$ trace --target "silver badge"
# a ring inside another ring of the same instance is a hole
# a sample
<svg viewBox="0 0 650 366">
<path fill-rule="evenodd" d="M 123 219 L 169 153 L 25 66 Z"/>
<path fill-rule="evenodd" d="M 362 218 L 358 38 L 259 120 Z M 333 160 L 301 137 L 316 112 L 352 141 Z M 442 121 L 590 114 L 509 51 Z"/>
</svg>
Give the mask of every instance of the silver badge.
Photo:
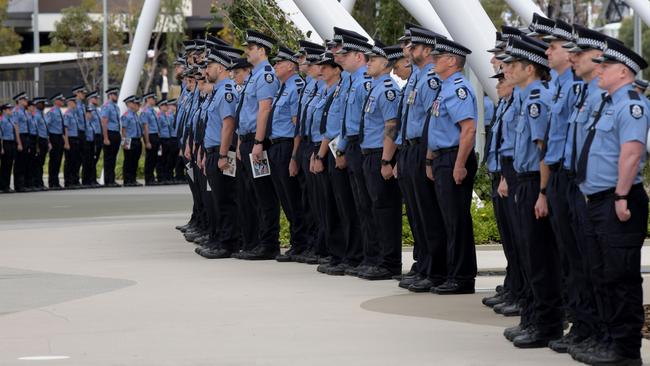
<svg viewBox="0 0 650 366">
<path fill-rule="evenodd" d="M 435 78 L 431 78 L 430 80 L 429 78 L 428 84 L 431 89 L 437 89 L 439 86 L 438 80 Z"/>
<path fill-rule="evenodd" d="M 385 95 L 388 101 L 391 101 L 395 100 L 396 96 L 394 91 L 392 90 L 387 90 L 385 93 Z"/>
<path fill-rule="evenodd" d="M 364 86 L 367 92 L 368 91 L 371 89 L 372 83 L 369 81 L 368 81 L 364 83 Z"/>
<path fill-rule="evenodd" d="M 458 88 L 456 91 L 457 96 L 462 100 L 465 100 L 467 97 L 467 92 L 464 87 L 460 87 L 462 88 Z"/>
<path fill-rule="evenodd" d="M 636 105 L 636 104 L 630 106 L 631 115 L 636 119 L 638 119 L 642 117 L 643 115 L 643 109 L 640 105 Z"/>
<path fill-rule="evenodd" d="M 273 74 L 268 73 L 266 74 L 265 75 L 265 80 L 267 83 L 271 83 L 274 81 L 274 77 Z"/>
<path fill-rule="evenodd" d="M 233 94 L 228 92 L 226 93 L 225 94 L 225 100 L 229 103 L 231 103 L 233 100 Z"/>
<path fill-rule="evenodd" d="M 537 118 L 540 114 L 539 105 L 536 103 L 529 105 L 529 116 L 533 118 Z"/>
</svg>

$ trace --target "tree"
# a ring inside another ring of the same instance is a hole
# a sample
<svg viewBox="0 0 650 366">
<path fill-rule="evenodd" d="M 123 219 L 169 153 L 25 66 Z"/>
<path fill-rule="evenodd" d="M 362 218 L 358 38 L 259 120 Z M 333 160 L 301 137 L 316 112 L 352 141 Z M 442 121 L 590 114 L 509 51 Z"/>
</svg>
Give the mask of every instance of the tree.
<svg viewBox="0 0 650 366">
<path fill-rule="evenodd" d="M 628 17 L 623 20 L 621 24 L 619 31 L 618 39 L 622 41 L 627 47 L 634 48 L 634 24 L 633 17 Z M 650 28 L 646 24 L 642 22 L 642 44 L 643 56 L 645 60 L 650 60 Z M 638 77 L 642 77 L 647 80 L 650 76 L 650 71 L 646 70 Z"/>
<path fill-rule="evenodd" d="M 12 28 L 1 26 L 2 23 L 6 20 L 7 16 L 8 0 L 0 0 L 0 56 L 15 54 L 20 50 L 22 39 L 22 37 L 15 32 Z"/>
<path fill-rule="evenodd" d="M 375 37 L 379 39 L 387 45 L 393 45 L 397 43 L 397 39 L 404 34 L 404 27 L 405 23 L 416 23 L 415 19 L 410 14 L 398 1 L 392 0 L 379 0 L 379 9 L 375 21 L 376 26 Z"/>
<path fill-rule="evenodd" d="M 481 4 L 495 26 L 499 31 L 501 28 L 505 23 L 504 13 L 510 9 L 507 5 L 504 0 L 481 0 Z"/>
</svg>

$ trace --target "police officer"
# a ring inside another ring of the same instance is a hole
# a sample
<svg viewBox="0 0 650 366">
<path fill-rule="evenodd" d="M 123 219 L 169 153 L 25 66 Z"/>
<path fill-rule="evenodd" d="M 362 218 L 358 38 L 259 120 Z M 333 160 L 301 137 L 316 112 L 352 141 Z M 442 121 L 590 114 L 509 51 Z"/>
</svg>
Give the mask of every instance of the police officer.
<svg viewBox="0 0 650 366">
<path fill-rule="evenodd" d="M 92 159 L 88 159 L 82 163 L 84 163 L 82 178 L 82 184 L 87 187 L 96 188 L 97 182 L 97 174 L 95 162 L 95 129 L 98 125 L 98 120 L 96 126 L 93 115 L 94 109 L 91 103 L 86 105 L 85 116 L 88 126 L 85 142 L 86 149 L 92 152 Z"/>
<path fill-rule="evenodd" d="M 648 208 L 648 198 L 642 184 L 641 170 L 645 159 L 645 147 L 649 123 L 646 106 L 632 85 L 636 75 L 649 65 L 644 59 L 621 43 L 608 41 L 602 56 L 593 60 L 601 64 L 599 86 L 606 91 L 596 112 L 584 126 L 586 136 L 576 163 L 576 181 L 587 200 L 588 236 L 593 236 L 598 249 L 602 252 L 603 274 L 596 283 L 603 306 L 603 319 L 606 331 L 605 340 L 584 362 L 595 365 L 641 365 L 640 351 L 641 345 L 640 330 L 644 321 L 642 287 L 642 279 L 640 273 L 641 249 L 647 230 Z"/>
<path fill-rule="evenodd" d="M 58 190 L 62 189 L 59 179 L 59 173 L 64 151 L 64 142 L 63 135 L 65 130 L 63 114 L 61 110 L 65 102 L 65 98 L 61 92 L 49 98 L 53 106 L 46 114 L 45 119 L 49 135 L 49 143 L 51 147 L 49 154 L 48 171 L 48 188 L 51 190 Z"/>
<path fill-rule="evenodd" d="M 92 162 L 93 164 L 94 145 L 89 144 L 88 135 L 94 140 L 94 136 L 88 121 L 86 118 L 86 97 L 88 92 L 84 86 L 80 85 L 72 89 L 72 93 L 76 95 L 76 108 L 77 118 L 79 122 L 79 141 L 80 158 L 77 171 L 81 168 L 83 169 L 82 180 L 82 188 L 90 188 L 89 178 Z"/>
<path fill-rule="evenodd" d="M 168 178 L 168 184 L 178 184 L 182 182 L 177 178 L 175 174 L 178 161 L 180 160 L 179 154 L 176 123 L 177 123 L 176 115 L 177 105 L 177 99 L 173 98 L 168 100 L 166 105 L 164 108 L 166 109 L 165 114 L 169 125 L 170 133 L 169 131 L 170 136 L 168 144 L 168 150 L 167 159 L 165 165 L 165 174 Z M 182 160 L 179 174 L 179 178 L 182 176 Z"/>
<path fill-rule="evenodd" d="M 100 186 L 97 180 L 97 164 L 100 158 L 103 146 L 103 142 L 101 122 L 101 109 L 99 99 L 99 91 L 93 91 L 87 95 L 88 106 L 91 111 L 91 115 L 89 121 L 91 128 L 93 131 L 93 143 L 91 147 L 93 155 L 92 172 L 93 179 L 90 185 L 95 188 Z"/>
<path fill-rule="evenodd" d="M 18 151 L 15 159 L 14 176 L 14 189 L 18 192 L 26 192 L 26 181 L 31 143 L 32 125 L 31 127 L 30 119 L 26 110 L 28 103 L 27 95 L 23 92 L 21 92 L 13 97 L 15 104 L 15 106 L 11 114 L 12 122 L 19 127 L 21 141 L 23 149 Z"/>
<path fill-rule="evenodd" d="M 276 259 L 280 261 L 290 261 L 292 255 L 304 252 L 309 246 L 311 237 L 306 224 L 302 193 L 298 179 L 299 168 L 298 153 L 301 142 L 301 137 L 296 135 L 296 128 L 300 94 L 306 83 L 298 74 L 298 59 L 294 56 L 296 52 L 280 44 L 276 57 L 273 58 L 275 75 L 280 83 L 280 87 L 274 97 L 266 128 L 269 146 L 268 151 L 272 183 L 281 205 L 289 223 L 291 249 L 285 255 Z"/>
<path fill-rule="evenodd" d="M 146 148 L 144 174 L 145 172 L 145 185 L 158 185 L 162 177 L 158 176 L 156 181 L 154 173 L 158 163 L 161 146 L 160 141 L 160 122 L 157 117 L 154 107 L 156 103 L 155 97 L 155 93 L 151 92 L 143 96 L 144 107 L 142 108 L 140 118 L 148 125 L 148 138 L 150 146 Z"/>
<path fill-rule="evenodd" d="M 165 99 L 160 100 L 162 101 L 157 102 L 158 110 L 156 117 L 160 125 L 160 129 L 159 133 L 160 137 L 161 153 L 157 163 L 156 170 L 157 175 L 161 184 L 169 184 L 171 179 L 171 175 L 169 175 L 169 157 L 171 149 L 170 142 L 172 131 L 172 122 L 169 118 L 168 113 L 168 101 Z"/>
<path fill-rule="evenodd" d="M 248 30 L 246 36 L 246 53 L 248 61 L 254 66 L 250 77 L 241 95 L 243 99 L 239 119 L 238 129 L 239 137 L 239 149 L 246 179 L 251 180 L 257 201 L 260 219 L 259 228 L 260 241 L 258 246 L 247 253 L 241 254 L 241 258 L 254 260 L 273 259 L 279 254 L 279 208 L 278 199 L 274 190 L 271 179 L 267 176 L 254 178 L 252 169 L 251 160 L 258 163 L 262 158 L 262 152 L 268 148 L 265 142 L 267 123 L 272 107 L 272 100 L 279 88 L 279 84 L 272 67 L 268 61 L 268 55 L 276 42 L 273 38 L 252 30 Z"/>
<path fill-rule="evenodd" d="M 64 123 L 65 131 L 63 136 L 64 140 L 65 159 L 64 166 L 64 181 L 66 189 L 79 189 L 79 168 L 81 161 L 80 143 L 81 144 L 79 131 L 81 123 L 78 119 L 76 100 L 76 96 L 72 95 L 66 98 L 67 108 L 64 114 Z"/>
<path fill-rule="evenodd" d="M 517 186 L 515 198 L 518 217 L 519 239 L 523 268 L 528 293 L 522 304 L 522 315 L 520 325 L 506 330 L 503 334 L 519 348 L 533 348 L 546 347 L 550 341 L 561 337 L 563 319 L 560 280 L 561 275 L 557 250 L 548 218 L 548 208 L 546 198 L 546 187 L 548 180 L 548 168 L 543 161 L 544 139 L 550 118 L 553 92 L 543 80 L 548 78 L 548 61 L 544 50 L 545 44 L 528 37 L 522 37 L 522 40 L 511 39 L 507 50 L 509 57 L 504 60 L 506 77 L 521 88 L 519 97 L 520 111 L 516 129 L 514 160 L 514 167 L 517 173 Z"/>
<path fill-rule="evenodd" d="M 139 160 L 142 153 L 142 138 L 144 134 L 144 124 L 139 117 L 137 113 L 139 108 L 138 100 L 136 96 L 132 95 L 122 100 L 127 106 L 127 110 L 121 117 L 121 124 L 124 155 L 123 173 L 124 181 L 124 186 L 142 186 L 137 182 L 136 177 Z"/>
<path fill-rule="evenodd" d="M 107 100 L 103 105 L 101 112 L 101 120 L 104 151 L 104 187 L 119 187 L 115 180 L 115 166 L 121 143 L 121 137 L 120 112 L 117 103 L 119 92 L 119 88 L 111 88 L 106 91 L 107 95 Z"/>
<path fill-rule="evenodd" d="M 25 178 L 25 188 L 27 192 L 30 192 L 40 190 L 36 186 L 35 178 L 36 168 L 35 168 L 37 156 L 38 132 L 37 124 L 34 116 L 36 109 L 33 100 L 28 100 L 27 113 L 29 128 L 30 141 L 28 158 L 27 163 L 27 168 Z"/>
<path fill-rule="evenodd" d="M 4 193 L 13 193 L 14 191 L 10 185 L 12 169 L 13 169 L 16 155 L 18 151 L 22 151 L 23 148 L 21 140 L 19 127 L 11 117 L 13 110 L 12 104 L 2 104 L 0 108 L 2 115 L 0 118 L 0 129 L 2 140 L 0 159 L 0 190 Z"/>
<path fill-rule="evenodd" d="M 34 110 L 35 108 L 32 119 L 34 122 L 37 132 L 36 146 L 34 162 L 32 169 L 33 173 L 33 185 L 36 190 L 48 190 L 44 185 L 43 178 L 43 168 L 49 148 L 47 123 L 46 122 L 43 115 L 43 111 L 45 107 L 46 98 L 42 97 L 33 98 Z"/>
<path fill-rule="evenodd" d="M 359 143 L 363 159 L 362 166 L 365 184 L 364 188 L 371 201 L 371 223 L 377 234 L 380 253 L 377 265 L 368 269 L 358 276 L 363 279 L 376 280 L 390 279 L 401 272 L 402 222 L 401 218 L 402 202 L 398 184 L 393 175 L 396 147 L 395 141 L 398 129 L 399 87 L 389 74 L 396 59 L 392 54 L 390 59 L 381 43 L 375 40 L 375 45 L 365 54 L 370 57 L 368 64 L 368 75 L 372 77 L 373 81 L 363 106 L 359 129 Z"/>
<path fill-rule="evenodd" d="M 229 156 L 235 129 L 234 115 L 236 110 L 236 103 L 233 84 L 229 77 L 227 68 L 230 64 L 228 56 L 218 51 L 214 50 L 209 53 L 206 74 L 209 82 L 214 85 L 214 93 L 209 102 L 207 110 L 205 135 L 203 141 L 203 148 L 205 152 L 205 166 L 208 182 L 211 188 L 212 202 L 215 208 L 214 226 L 215 230 L 213 239 L 205 249 L 197 249 L 198 254 L 207 258 L 229 258 L 234 251 L 238 250 L 240 232 L 237 223 L 237 205 L 234 194 L 235 186 L 235 177 L 224 174 L 231 168 Z"/>
</svg>

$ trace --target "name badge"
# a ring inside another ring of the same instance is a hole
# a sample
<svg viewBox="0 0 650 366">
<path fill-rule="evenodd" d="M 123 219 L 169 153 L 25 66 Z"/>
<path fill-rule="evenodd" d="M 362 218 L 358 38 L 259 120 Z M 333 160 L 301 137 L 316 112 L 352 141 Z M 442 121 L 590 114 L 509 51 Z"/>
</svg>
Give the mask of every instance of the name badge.
<svg viewBox="0 0 650 366">
<path fill-rule="evenodd" d="M 366 104 L 365 109 L 365 113 L 369 113 L 370 112 L 370 108 L 372 104 L 373 103 L 375 98 L 373 97 L 369 97 Z"/>
<path fill-rule="evenodd" d="M 407 102 L 409 105 L 413 105 L 414 103 L 417 92 L 416 90 L 412 90 L 409 94 L 407 101 Z"/>
<path fill-rule="evenodd" d="M 433 104 L 432 109 L 433 110 L 433 114 L 435 117 L 439 117 L 440 113 L 439 110 L 440 104 L 439 99 L 436 99 Z"/>
</svg>

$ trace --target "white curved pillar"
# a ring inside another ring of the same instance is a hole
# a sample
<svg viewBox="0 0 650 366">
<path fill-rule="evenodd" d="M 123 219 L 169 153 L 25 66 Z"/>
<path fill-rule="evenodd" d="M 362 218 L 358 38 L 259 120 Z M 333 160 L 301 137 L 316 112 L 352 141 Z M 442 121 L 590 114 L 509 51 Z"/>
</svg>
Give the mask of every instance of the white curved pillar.
<svg viewBox="0 0 650 366">
<path fill-rule="evenodd" d="M 122 81 L 118 103 L 121 113 L 126 112 L 126 105 L 121 101 L 125 98 L 136 93 L 143 68 L 152 33 L 160 7 L 160 0 L 145 0 L 138 22 L 125 72 Z"/>
<path fill-rule="evenodd" d="M 293 22 L 296 27 L 306 35 L 309 34 L 307 39 L 318 44 L 322 44 L 324 40 L 323 39 L 314 28 L 296 5 L 293 0 L 276 0 L 276 3 L 281 10 L 283 10 L 289 19 Z"/>
<path fill-rule="evenodd" d="M 399 2 L 421 25 L 430 30 L 445 36 L 451 38 L 451 35 L 430 3 L 420 0 L 399 0 Z"/>
<path fill-rule="evenodd" d="M 505 0 L 506 2 L 528 26 L 532 22 L 533 14 L 537 13 L 541 15 L 546 16 L 539 6 L 531 0 Z"/>
<path fill-rule="evenodd" d="M 643 21 L 646 25 L 650 25 L 650 1 L 646 0 L 624 0 L 631 8 L 633 8 L 635 13 L 639 15 L 639 16 Z"/>
<path fill-rule="evenodd" d="M 341 5 L 343 5 L 344 9 L 349 13 L 351 14 L 353 9 L 356 2 L 356 0 L 340 0 Z"/>
<path fill-rule="evenodd" d="M 294 0 L 296 5 L 316 30 L 320 36 L 329 39 L 333 38 L 333 27 L 336 26 L 355 31 L 363 35 L 372 40 L 371 36 L 362 28 L 337 0 Z"/>
</svg>

